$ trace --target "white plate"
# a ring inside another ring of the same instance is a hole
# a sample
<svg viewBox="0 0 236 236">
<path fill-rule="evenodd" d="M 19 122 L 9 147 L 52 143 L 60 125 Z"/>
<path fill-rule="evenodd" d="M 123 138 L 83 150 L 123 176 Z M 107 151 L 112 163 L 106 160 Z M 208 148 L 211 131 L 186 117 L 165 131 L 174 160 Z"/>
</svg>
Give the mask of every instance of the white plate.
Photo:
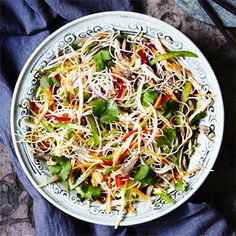
<svg viewBox="0 0 236 236">
<path fill-rule="evenodd" d="M 80 201 L 75 194 L 69 195 L 59 183 L 52 184 L 42 189 L 37 186 L 50 176 L 44 168 L 43 164 L 36 159 L 32 159 L 29 151 L 26 145 L 18 142 L 20 137 L 15 134 L 26 131 L 20 124 L 21 119 L 27 114 L 27 98 L 32 98 L 35 92 L 35 88 L 38 81 L 39 73 L 33 70 L 45 67 L 54 55 L 56 50 L 87 36 L 99 32 L 108 32 L 111 30 L 118 30 L 133 34 L 137 33 L 142 31 L 146 37 L 153 39 L 158 36 L 165 40 L 170 50 L 187 50 L 195 52 L 199 57 L 197 58 L 189 58 L 182 60 L 182 63 L 191 70 L 198 82 L 201 84 L 203 92 L 211 91 L 215 96 L 212 104 L 208 110 L 208 115 L 204 122 L 210 129 L 213 142 L 201 136 L 200 139 L 201 144 L 199 152 L 194 155 L 190 162 L 190 169 L 200 164 L 205 167 L 188 178 L 188 182 L 189 186 L 186 192 L 181 192 L 174 190 L 170 193 L 175 202 L 174 204 L 169 204 L 162 200 L 157 200 L 153 202 L 143 202 L 137 204 L 137 215 L 127 214 L 120 225 L 131 225 L 146 222 L 162 216 L 175 209 L 187 200 L 200 186 L 206 178 L 216 159 L 220 148 L 222 139 L 224 122 L 224 112 L 221 92 L 216 78 L 209 64 L 206 59 L 197 47 L 182 33 L 166 23 L 151 17 L 137 13 L 125 12 L 106 12 L 87 16 L 74 21 L 60 28 L 41 43 L 28 60 L 19 76 L 15 89 L 12 102 L 11 119 L 12 136 L 16 152 L 21 165 L 31 182 L 40 193 L 51 203 L 63 211 L 75 217 L 89 222 L 107 225 L 115 225 L 118 212 L 114 211 L 107 213 L 101 205 L 92 204 L 89 208 L 87 203 Z"/>
</svg>

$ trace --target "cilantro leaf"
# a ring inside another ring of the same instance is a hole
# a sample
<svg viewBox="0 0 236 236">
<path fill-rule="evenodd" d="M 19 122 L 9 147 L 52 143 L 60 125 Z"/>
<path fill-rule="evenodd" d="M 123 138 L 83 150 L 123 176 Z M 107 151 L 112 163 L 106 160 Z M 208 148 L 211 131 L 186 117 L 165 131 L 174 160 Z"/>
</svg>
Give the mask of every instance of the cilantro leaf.
<svg viewBox="0 0 236 236">
<path fill-rule="evenodd" d="M 120 111 L 116 103 L 110 101 L 109 103 L 108 101 L 107 107 L 104 113 L 102 114 L 101 114 L 100 118 L 100 122 L 106 124 L 112 123 L 113 122 L 119 119 L 119 117 L 118 117 L 120 113 Z"/>
<path fill-rule="evenodd" d="M 163 116 L 167 116 L 168 115 L 172 116 L 177 109 L 178 111 L 179 106 L 178 102 L 177 102 L 174 100 L 170 98 L 169 100 L 163 103 L 161 107 L 163 111 Z"/>
<path fill-rule="evenodd" d="M 156 143 L 157 147 L 165 147 L 163 146 L 169 145 L 169 143 L 168 139 L 164 136 L 161 136 L 156 139 Z"/>
<path fill-rule="evenodd" d="M 176 133 L 174 129 L 170 128 L 165 128 L 164 131 L 163 131 L 166 137 L 170 143 L 174 141 L 176 138 Z"/>
<path fill-rule="evenodd" d="M 71 170 L 71 164 L 69 159 L 67 159 L 67 161 L 61 166 L 62 168 L 59 175 L 64 182 L 66 179 L 67 179 L 69 174 Z"/>
<path fill-rule="evenodd" d="M 101 71 L 105 69 L 105 67 L 109 67 L 113 64 L 111 54 L 110 56 L 109 48 L 107 47 L 102 49 L 101 49 L 93 56 L 96 62 L 96 69 L 97 71 Z"/>
<path fill-rule="evenodd" d="M 107 101 L 105 101 L 101 99 L 95 99 L 92 103 L 93 105 L 92 110 L 94 115 L 99 116 L 106 110 L 107 106 Z"/>
<path fill-rule="evenodd" d="M 114 101 L 104 101 L 100 99 L 96 99 L 92 102 L 93 106 L 92 109 L 94 115 L 95 115 L 100 118 L 100 122 L 104 124 L 108 124 L 115 121 L 119 119 L 118 117 L 120 113 L 120 111 L 117 105 Z"/>
<path fill-rule="evenodd" d="M 206 112 L 203 111 L 199 113 L 192 119 L 191 124 L 191 125 L 195 125 L 199 124 L 200 121 L 207 116 Z"/>
<path fill-rule="evenodd" d="M 154 105 L 154 101 L 155 99 L 159 93 L 158 91 L 147 91 L 143 93 L 141 97 L 142 105 L 147 107 L 151 105 L 149 104 Z"/>
<path fill-rule="evenodd" d="M 71 170 L 71 165 L 70 160 L 62 156 L 63 157 L 55 156 L 56 155 L 52 156 L 52 158 L 56 163 L 57 161 L 57 165 L 52 166 L 49 166 L 49 169 L 52 175 L 58 174 L 58 172 L 60 177 L 64 182 L 67 179 L 69 174 Z"/>
<path fill-rule="evenodd" d="M 54 161 L 58 163 L 58 165 L 62 165 L 66 162 L 67 158 L 66 158 L 62 156 L 62 157 L 54 155 L 52 155 L 53 162 Z"/>
<path fill-rule="evenodd" d="M 104 114 L 100 119 L 101 123 L 108 124 L 112 123 L 113 122 L 118 120 L 118 117 L 116 117 L 112 115 L 108 114 Z"/>
<path fill-rule="evenodd" d="M 157 148 L 158 147 L 163 147 L 172 143 L 176 138 L 176 131 L 174 129 L 170 128 L 166 128 L 163 130 L 164 136 L 161 136 L 156 139 Z"/>
<path fill-rule="evenodd" d="M 101 192 L 99 188 L 98 187 L 94 187 L 90 185 L 89 186 L 84 184 L 80 186 L 79 186 L 76 188 L 75 189 L 76 191 L 79 195 L 81 199 L 93 200 L 95 198 L 99 198 L 101 196 Z"/>
</svg>

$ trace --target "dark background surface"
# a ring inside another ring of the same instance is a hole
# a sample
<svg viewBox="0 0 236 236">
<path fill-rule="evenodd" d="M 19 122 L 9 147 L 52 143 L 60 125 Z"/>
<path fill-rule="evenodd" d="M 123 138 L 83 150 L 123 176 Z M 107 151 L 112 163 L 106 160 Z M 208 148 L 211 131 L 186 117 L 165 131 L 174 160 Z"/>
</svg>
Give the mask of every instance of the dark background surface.
<svg viewBox="0 0 236 236">
<path fill-rule="evenodd" d="M 210 173 L 207 179 L 190 200 L 195 203 L 206 202 L 216 209 L 230 222 L 235 225 L 236 204 L 235 193 L 235 160 L 236 140 L 235 135 L 236 131 L 235 124 L 235 110 L 236 106 L 235 99 L 236 88 L 235 84 L 236 76 L 236 60 L 235 53 L 228 44 L 216 27 L 208 25 L 188 16 L 173 0 L 133 0 L 136 10 L 162 20 L 170 24 L 188 36 L 200 49 L 209 61 L 216 75 L 221 88 L 224 102 L 225 112 L 225 131 L 220 153 L 213 169 L 214 171 Z M 4 146 L 0 143 L 0 235 L 8 235 L 9 231 L 12 235 L 35 235 L 31 205 L 31 199 L 19 181 L 16 175 Z M 236 36 L 236 29 L 232 28 L 229 30 L 235 40 Z"/>
</svg>

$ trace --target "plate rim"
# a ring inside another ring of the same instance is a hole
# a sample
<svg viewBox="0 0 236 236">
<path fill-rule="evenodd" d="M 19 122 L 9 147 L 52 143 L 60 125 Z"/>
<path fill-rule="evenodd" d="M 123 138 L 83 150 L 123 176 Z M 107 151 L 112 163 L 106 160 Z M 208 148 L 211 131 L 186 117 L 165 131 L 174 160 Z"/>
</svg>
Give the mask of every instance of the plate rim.
<svg viewBox="0 0 236 236">
<path fill-rule="evenodd" d="M 134 12 L 120 11 L 107 11 L 88 15 L 74 20 L 66 24 L 58 29 L 43 40 L 36 48 L 31 55 L 27 60 L 18 77 L 14 90 L 12 98 L 10 118 L 11 134 L 16 155 L 24 172 L 28 178 L 35 189 L 48 201 L 53 205 L 67 214 L 76 218 L 82 220 L 92 223 L 114 226 L 116 222 L 101 222 L 100 220 L 96 220 L 97 217 L 88 218 L 79 215 L 71 211 L 58 203 L 44 192 L 43 189 L 39 188 L 35 180 L 31 175 L 24 163 L 23 158 L 21 155 L 16 142 L 14 116 L 16 108 L 16 99 L 21 83 L 24 78 L 24 75 L 32 60 L 48 42 L 58 35 L 66 29 L 72 26 L 91 19 L 95 18 L 111 16 L 132 18 L 137 19 L 143 19 L 145 24 L 146 20 L 147 21 L 155 22 L 166 27 L 179 34 L 187 40 L 197 51 L 197 52 L 204 61 L 207 62 L 207 66 L 210 71 L 209 72 L 213 77 L 215 83 L 216 89 L 220 92 L 217 95 L 218 101 L 220 106 L 219 110 L 221 112 L 219 120 L 223 123 L 219 129 L 218 138 L 218 144 L 215 151 L 215 158 L 209 160 L 209 165 L 207 166 L 211 169 L 216 161 L 220 150 L 223 138 L 224 128 L 224 107 L 221 90 L 216 76 L 210 64 L 206 58 L 197 46 L 185 35 L 180 31 L 175 28 L 169 24 L 151 16 L 139 13 Z M 142 218 L 142 220 L 131 222 L 122 221 L 120 225 L 122 226 L 135 225 L 145 223 L 149 221 L 157 219 L 173 211 L 188 200 L 200 187 L 206 179 L 210 172 L 209 170 L 202 173 L 200 179 L 194 184 L 194 188 L 187 194 L 181 199 L 171 207 L 158 212 L 158 216 L 156 217 L 152 215 Z"/>
</svg>

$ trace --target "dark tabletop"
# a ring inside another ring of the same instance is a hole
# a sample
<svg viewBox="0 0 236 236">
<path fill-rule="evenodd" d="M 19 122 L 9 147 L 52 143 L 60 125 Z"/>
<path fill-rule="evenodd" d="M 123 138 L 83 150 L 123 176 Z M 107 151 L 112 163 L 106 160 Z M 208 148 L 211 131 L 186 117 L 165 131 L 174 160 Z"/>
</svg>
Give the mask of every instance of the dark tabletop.
<svg viewBox="0 0 236 236">
<path fill-rule="evenodd" d="M 162 20 L 170 24 L 181 31 L 193 41 L 197 45 L 207 58 L 211 65 L 216 75 L 221 88 L 224 102 L 225 112 L 225 128 L 223 141 L 220 153 L 211 173 L 200 189 L 194 195 L 190 200 L 195 203 L 206 202 L 219 211 L 231 224 L 235 224 L 236 207 L 235 190 L 235 155 L 236 145 L 235 110 L 236 106 L 235 99 L 236 89 L 235 85 L 236 77 L 236 60 L 235 53 L 230 47 L 224 38 L 216 27 L 203 23 L 189 16 L 178 6 L 174 0 L 135 0 L 134 3 L 137 10 Z M 22 235 L 26 236 L 35 234 L 31 206 L 32 202 L 29 196 L 19 181 L 14 170 L 4 146 L 0 143 L 0 235 Z M 236 37 L 236 28 L 230 28 L 229 31 L 235 39 Z"/>
</svg>

